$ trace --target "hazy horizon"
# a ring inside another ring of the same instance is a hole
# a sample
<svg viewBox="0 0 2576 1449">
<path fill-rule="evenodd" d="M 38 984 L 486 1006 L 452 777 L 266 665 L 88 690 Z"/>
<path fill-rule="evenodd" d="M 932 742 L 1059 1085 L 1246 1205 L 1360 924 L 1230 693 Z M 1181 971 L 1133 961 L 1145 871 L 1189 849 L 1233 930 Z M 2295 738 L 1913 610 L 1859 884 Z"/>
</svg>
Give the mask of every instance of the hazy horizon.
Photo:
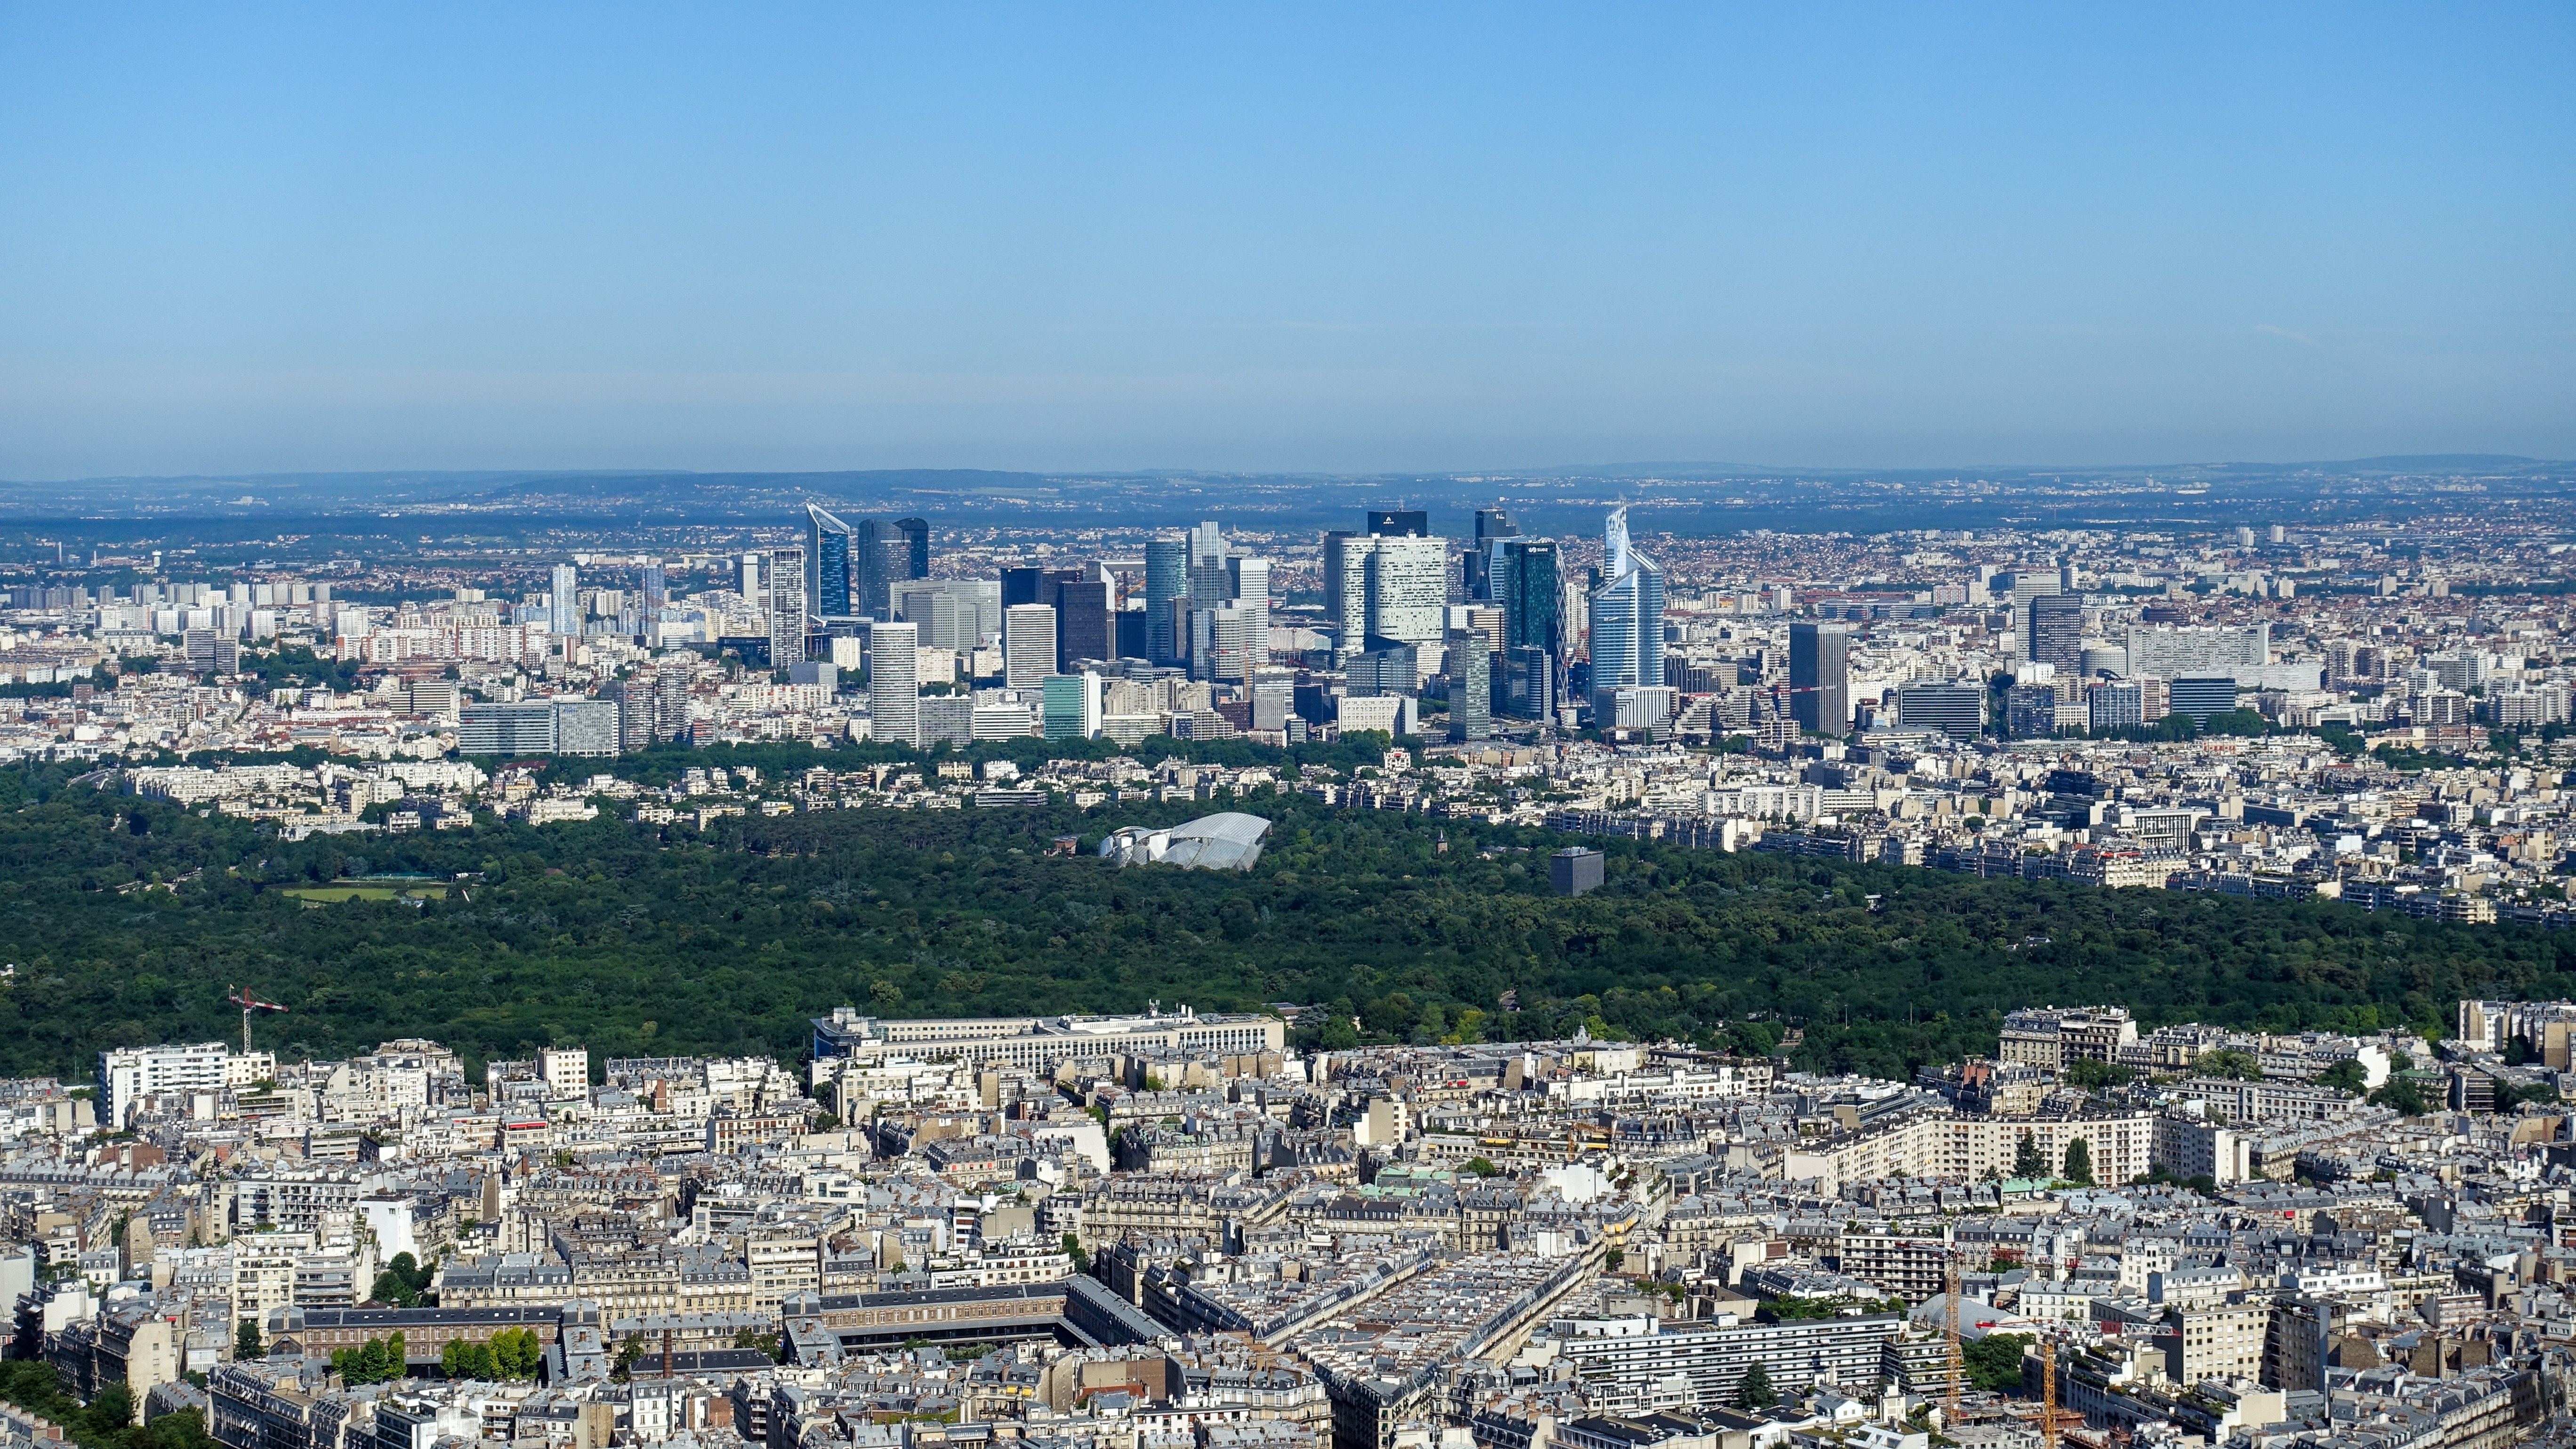
<svg viewBox="0 0 2576 1449">
<path fill-rule="evenodd" d="M 770 471 L 931 468 L 1361 474 L 1544 470 L 1580 458 L 1741 460 L 1746 469 L 2089 468 L 2466 452 L 2576 458 L 2576 90 L 2576 11 L 2536 3 L 2439 12 L 2384 6 L 2063 11 L 1372 9 L 633 10 L 600 6 L 402 11 L 0 8 L 0 174 L 18 223 L 0 235 L 0 479 L 411 470 Z"/>
</svg>

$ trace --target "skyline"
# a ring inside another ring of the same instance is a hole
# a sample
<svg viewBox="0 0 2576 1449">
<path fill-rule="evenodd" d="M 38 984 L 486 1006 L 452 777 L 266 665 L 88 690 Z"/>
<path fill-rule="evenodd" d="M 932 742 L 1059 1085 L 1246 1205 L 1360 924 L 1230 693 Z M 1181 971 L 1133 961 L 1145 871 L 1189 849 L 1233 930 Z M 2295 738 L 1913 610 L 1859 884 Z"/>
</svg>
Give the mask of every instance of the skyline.
<svg viewBox="0 0 2576 1449">
<path fill-rule="evenodd" d="M 2432 17 L 2383 8 L 2072 17 L 2012 7 L 1964 17 L 1644 11 L 1610 21 L 1515 10 L 1265 17 L 1145 9 L 1114 16 L 619 15 L 239 16 L 0 12 L 0 176 L 33 224 L 0 242 L 0 478 L 27 479 L 364 469 L 798 469 L 940 467 L 1356 473 L 1556 467 L 1567 459 L 1729 458 L 1753 467 L 2103 466 L 2154 459 L 2316 459 L 2459 451 L 2576 457 L 2576 287 L 2548 238 L 2567 234 L 2576 107 L 2555 82 L 2576 44 L 2564 10 L 2529 6 Z"/>
</svg>

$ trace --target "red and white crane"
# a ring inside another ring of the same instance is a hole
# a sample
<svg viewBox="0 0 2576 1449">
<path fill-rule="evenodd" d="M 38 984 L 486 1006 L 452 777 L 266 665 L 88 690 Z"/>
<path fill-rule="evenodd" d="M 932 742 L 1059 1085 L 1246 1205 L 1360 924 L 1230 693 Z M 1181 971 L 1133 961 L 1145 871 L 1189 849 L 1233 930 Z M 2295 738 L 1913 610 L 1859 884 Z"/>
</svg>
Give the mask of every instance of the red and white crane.
<svg viewBox="0 0 2576 1449">
<path fill-rule="evenodd" d="M 229 988 L 228 1001 L 239 1006 L 242 1011 L 242 1052 L 246 1056 L 252 1052 L 252 1018 L 255 1011 L 287 1012 L 288 1008 L 281 1004 L 256 999 L 236 986 Z"/>
</svg>

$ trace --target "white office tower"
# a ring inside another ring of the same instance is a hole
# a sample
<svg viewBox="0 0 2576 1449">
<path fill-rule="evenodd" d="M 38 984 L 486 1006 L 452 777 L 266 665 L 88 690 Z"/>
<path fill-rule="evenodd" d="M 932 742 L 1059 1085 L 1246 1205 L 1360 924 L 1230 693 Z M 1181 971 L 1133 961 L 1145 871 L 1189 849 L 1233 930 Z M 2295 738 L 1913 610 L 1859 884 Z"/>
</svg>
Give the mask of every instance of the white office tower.
<svg viewBox="0 0 2576 1449">
<path fill-rule="evenodd" d="M 768 599 L 767 614 L 772 668 L 782 668 L 805 660 L 807 590 L 805 549 L 799 546 L 771 550 L 768 554 Z"/>
<path fill-rule="evenodd" d="M 756 602 L 761 598 L 760 571 L 760 556 L 756 553 L 745 553 L 739 559 L 739 592 L 746 601 Z"/>
<path fill-rule="evenodd" d="M 1421 646 L 1436 644 L 1445 639 L 1448 596 L 1448 561 L 1446 540 L 1438 537 L 1376 537 L 1367 562 L 1368 577 L 1366 635 L 1378 639 Z"/>
<path fill-rule="evenodd" d="M 869 693 L 872 719 L 871 740 L 919 746 L 918 630 L 915 624 L 878 622 L 870 627 Z"/>
<path fill-rule="evenodd" d="M 1257 667 L 1268 663 L 1268 632 L 1270 624 L 1270 559 L 1258 557 L 1235 557 L 1227 560 L 1230 585 L 1230 600 L 1245 613 L 1251 664 Z"/>
<path fill-rule="evenodd" d="M 556 636 L 578 635 L 581 625 L 577 604 L 577 575 L 575 567 L 569 564 L 553 565 L 548 604 L 549 631 Z"/>
<path fill-rule="evenodd" d="M 1038 604 L 1012 605 L 1003 612 L 1005 686 L 1012 689 L 1041 689 L 1046 678 L 1057 671 L 1057 613 L 1053 606 Z"/>
</svg>

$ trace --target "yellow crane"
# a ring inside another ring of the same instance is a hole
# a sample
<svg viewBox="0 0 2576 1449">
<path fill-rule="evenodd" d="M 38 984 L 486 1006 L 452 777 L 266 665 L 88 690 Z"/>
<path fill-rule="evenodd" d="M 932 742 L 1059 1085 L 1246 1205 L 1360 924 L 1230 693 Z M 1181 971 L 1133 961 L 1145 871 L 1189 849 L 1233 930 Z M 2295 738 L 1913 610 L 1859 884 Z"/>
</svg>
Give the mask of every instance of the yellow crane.
<svg viewBox="0 0 2576 1449">
<path fill-rule="evenodd" d="M 1960 1417 L 1962 1383 L 1965 1377 L 1961 1330 L 1961 1312 L 1962 1280 L 1957 1249 L 1954 1245 L 1945 1256 L 1945 1303 L 1944 1322 L 1946 1358 L 1943 1429 L 1946 1433 L 1954 1430 Z"/>
</svg>

